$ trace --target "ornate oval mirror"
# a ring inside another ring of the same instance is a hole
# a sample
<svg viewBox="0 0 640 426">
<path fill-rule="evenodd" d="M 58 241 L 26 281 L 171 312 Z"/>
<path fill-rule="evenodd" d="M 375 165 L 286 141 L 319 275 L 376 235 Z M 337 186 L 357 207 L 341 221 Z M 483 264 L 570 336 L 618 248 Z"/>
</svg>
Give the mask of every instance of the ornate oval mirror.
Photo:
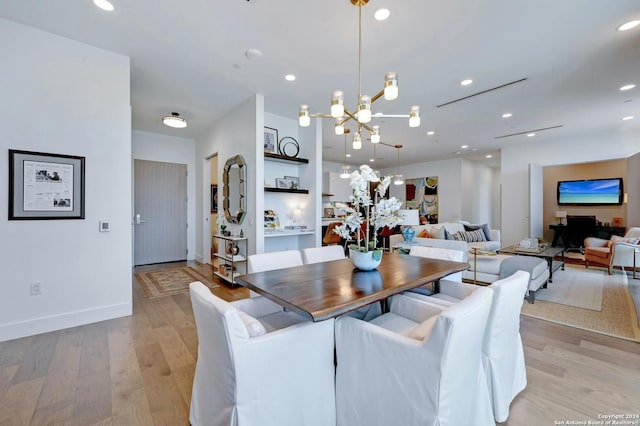
<svg viewBox="0 0 640 426">
<path fill-rule="evenodd" d="M 246 186 L 246 171 L 244 159 L 241 155 L 237 155 L 228 159 L 225 164 L 223 171 L 223 207 L 226 220 L 230 223 L 238 224 L 242 224 L 246 214 L 246 204 L 245 200 Z"/>
</svg>

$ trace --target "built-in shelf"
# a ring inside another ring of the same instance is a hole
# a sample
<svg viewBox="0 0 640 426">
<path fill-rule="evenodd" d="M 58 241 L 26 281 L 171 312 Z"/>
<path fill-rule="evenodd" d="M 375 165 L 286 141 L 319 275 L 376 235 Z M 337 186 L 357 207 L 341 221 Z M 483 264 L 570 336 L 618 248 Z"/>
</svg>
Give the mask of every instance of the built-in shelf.
<svg viewBox="0 0 640 426">
<path fill-rule="evenodd" d="M 295 163 L 308 164 L 310 160 L 303 158 L 291 157 L 287 157 L 282 155 L 269 153 L 265 152 L 264 157 L 265 161 L 269 161 L 287 163 Z"/>
<path fill-rule="evenodd" d="M 285 230 L 281 231 L 265 231 L 264 235 L 266 239 L 267 238 L 280 237 L 292 236 L 307 235 L 312 235 L 316 233 L 313 230 L 309 231 L 286 230 Z"/>
<path fill-rule="evenodd" d="M 310 190 L 304 189 L 287 189 L 271 187 L 264 187 L 265 192 L 272 192 L 285 193 L 304 194 L 308 194 Z"/>
</svg>

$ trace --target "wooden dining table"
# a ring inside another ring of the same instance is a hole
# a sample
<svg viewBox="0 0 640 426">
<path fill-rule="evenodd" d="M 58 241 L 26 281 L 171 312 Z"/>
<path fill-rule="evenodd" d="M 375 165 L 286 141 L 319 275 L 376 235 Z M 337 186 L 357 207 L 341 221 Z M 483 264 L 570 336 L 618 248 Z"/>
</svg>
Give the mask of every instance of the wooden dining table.
<svg viewBox="0 0 640 426">
<path fill-rule="evenodd" d="M 304 265 L 238 276 L 236 282 L 260 294 L 276 303 L 313 321 L 322 321 L 354 310 L 376 302 L 384 301 L 391 296 L 433 282 L 437 282 L 447 275 L 469 269 L 466 263 L 426 258 L 396 253 L 384 253 L 381 264 L 373 271 L 361 271 L 355 268 L 349 259 L 344 259 Z"/>
</svg>

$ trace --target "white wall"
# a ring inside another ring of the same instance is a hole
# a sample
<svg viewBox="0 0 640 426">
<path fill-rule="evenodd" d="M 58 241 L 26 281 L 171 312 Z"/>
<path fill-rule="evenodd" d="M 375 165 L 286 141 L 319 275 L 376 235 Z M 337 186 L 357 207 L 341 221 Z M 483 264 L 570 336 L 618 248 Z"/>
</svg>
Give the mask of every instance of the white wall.
<svg viewBox="0 0 640 426">
<path fill-rule="evenodd" d="M 461 200 L 462 206 L 462 218 L 468 222 L 480 224 L 487 223 L 491 229 L 499 229 L 499 223 L 494 221 L 494 211 L 498 209 L 499 204 L 495 204 L 494 169 L 483 164 L 471 161 L 463 160 L 463 165 L 462 169 L 463 175 L 463 195 Z"/>
<path fill-rule="evenodd" d="M 580 163 L 613 159 L 626 158 L 640 151 L 640 129 L 626 131 L 620 130 L 558 141 L 531 143 L 504 148 L 501 155 L 502 210 L 501 214 L 502 222 L 502 244 L 514 244 L 529 234 L 529 209 L 528 168 L 530 163 L 535 163 L 541 166 Z"/>
<path fill-rule="evenodd" d="M 225 116 L 219 120 L 207 131 L 196 139 L 196 186 L 199 186 L 196 208 L 196 260 L 203 261 L 203 250 L 210 249 L 210 227 L 209 222 L 210 212 L 208 204 L 202 201 L 208 199 L 210 192 L 210 175 L 203 173 L 205 161 L 217 152 L 218 168 L 218 182 L 222 183 L 222 173 L 225 162 L 231 157 L 237 155 L 242 155 L 247 165 L 247 183 L 246 206 L 247 214 L 242 225 L 230 225 L 228 229 L 236 235 L 241 229 L 248 238 L 248 249 L 250 254 L 256 252 L 256 244 L 263 244 L 256 240 L 256 226 L 263 226 L 262 210 L 258 223 L 256 219 L 256 187 L 263 195 L 264 178 L 264 166 L 262 161 L 257 162 L 257 153 L 263 150 L 264 104 L 264 99 L 262 95 L 255 95 L 231 111 Z"/>
<path fill-rule="evenodd" d="M 2 272 L 2 295 L 0 299 L 0 341 L 132 314 L 131 240 L 131 127 L 129 58 L 8 21 L 0 19 L 0 55 L 2 62 L 0 69 L 0 115 L 3 119 L 3 134 L 0 140 L 0 163 L 7 179 L 8 149 L 13 149 L 82 156 L 86 157 L 85 192 L 86 211 L 84 220 L 42 220 L 8 221 L 6 215 L 0 221 L 0 268 Z M 0 210 L 8 212 L 8 186 L 0 185 Z M 35 282 L 42 283 L 42 295 L 30 296 L 29 285 Z M 100 234 L 98 224 L 101 219 L 111 221 L 111 232 Z"/>
<path fill-rule="evenodd" d="M 196 224 L 195 220 L 196 214 L 196 189 L 195 140 L 153 133 L 137 130 L 132 130 L 132 151 L 133 159 L 183 164 L 187 165 L 187 231 L 187 244 L 188 254 L 187 259 L 191 260 L 195 259 L 196 251 Z M 135 215 L 133 209 L 131 217 Z"/>
<path fill-rule="evenodd" d="M 438 216 L 439 222 L 449 222 L 464 219 L 462 208 L 463 180 L 462 163 L 462 159 L 453 159 L 408 165 L 400 167 L 400 173 L 407 179 L 434 176 L 438 176 L 438 199 L 439 209 Z M 397 186 L 392 184 L 390 187 L 390 196 L 394 196 L 404 202 L 405 198 L 404 185 Z M 396 168 L 381 171 L 381 174 L 396 173 Z"/>
</svg>

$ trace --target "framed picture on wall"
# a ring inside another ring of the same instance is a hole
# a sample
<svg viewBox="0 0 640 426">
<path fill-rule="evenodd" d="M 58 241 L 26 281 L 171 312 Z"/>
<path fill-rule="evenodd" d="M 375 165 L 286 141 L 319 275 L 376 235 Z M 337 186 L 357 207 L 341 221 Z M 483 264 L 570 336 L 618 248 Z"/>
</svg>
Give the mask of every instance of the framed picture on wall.
<svg viewBox="0 0 640 426">
<path fill-rule="evenodd" d="M 217 207 L 217 202 L 218 186 L 213 184 L 211 186 L 211 213 L 216 213 L 218 212 Z"/>
<path fill-rule="evenodd" d="M 9 150 L 9 220 L 81 219 L 85 218 L 84 183 L 85 179 L 85 157 L 15 150 Z"/>
<path fill-rule="evenodd" d="M 278 131 L 279 130 L 267 127 L 264 127 L 264 153 L 278 154 Z"/>
</svg>

